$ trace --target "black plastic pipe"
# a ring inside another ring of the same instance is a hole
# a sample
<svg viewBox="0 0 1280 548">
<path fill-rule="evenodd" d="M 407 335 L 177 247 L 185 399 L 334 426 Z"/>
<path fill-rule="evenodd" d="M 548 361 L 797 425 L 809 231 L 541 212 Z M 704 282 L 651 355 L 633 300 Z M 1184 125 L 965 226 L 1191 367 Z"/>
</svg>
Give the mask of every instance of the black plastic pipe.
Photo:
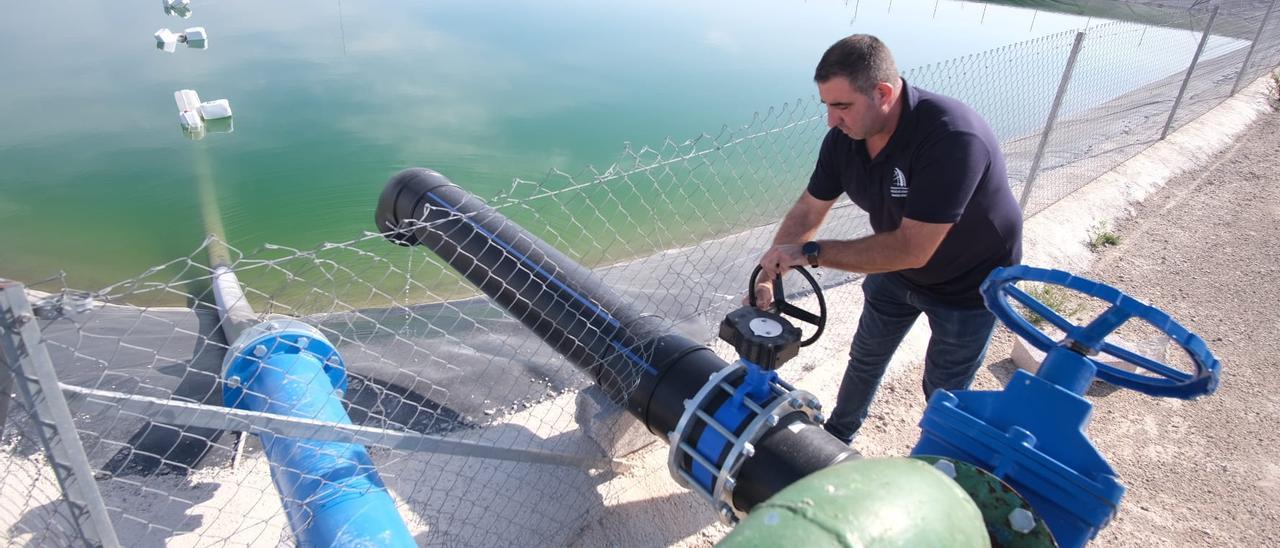
<svg viewBox="0 0 1280 548">
<path fill-rule="evenodd" d="M 670 330 L 668 321 L 636 309 L 587 269 L 517 225 L 439 173 L 424 168 L 411 168 L 394 175 L 381 193 L 375 217 L 377 229 L 397 245 L 425 245 L 565 357 L 594 378 L 596 383 L 663 440 L 677 425 L 687 399 L 693 398 L 710 377 L 728 365 L 705 346 Z M 755 456 L 742 464 L 734 504 L 744 512 L 801 477 L 846 458 L 849 448 L 819 428 L 792 429 L 784 427 L 793 421 L 784 420 L 758 440 Z"/>
</svg>

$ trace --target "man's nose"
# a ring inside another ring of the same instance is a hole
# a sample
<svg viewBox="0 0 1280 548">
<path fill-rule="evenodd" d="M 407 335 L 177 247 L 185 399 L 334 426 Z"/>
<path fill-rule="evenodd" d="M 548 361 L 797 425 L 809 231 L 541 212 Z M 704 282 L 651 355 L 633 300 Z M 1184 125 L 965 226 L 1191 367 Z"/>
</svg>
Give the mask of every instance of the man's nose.
<svg viewBox="0 0 1280 548">
<path fill-rule="evenodd" d="M 827 119 L 828 127 L 831 128 L 837 127 L 839 124 L 839 120 L 837 116 L 833 109 L 827 108 Z"/>
</svg>

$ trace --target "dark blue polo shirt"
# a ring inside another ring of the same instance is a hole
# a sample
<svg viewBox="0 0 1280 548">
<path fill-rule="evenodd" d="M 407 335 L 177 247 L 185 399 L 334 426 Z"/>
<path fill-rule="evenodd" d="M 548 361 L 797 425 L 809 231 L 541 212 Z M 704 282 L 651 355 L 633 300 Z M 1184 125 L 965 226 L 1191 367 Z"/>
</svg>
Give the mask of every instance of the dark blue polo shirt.
<svg viewBox="0 0 1280 548">
<path fill-rule="evenodd" d="M 954 99 L 904 84 L 903 112 L 888 143 L 875 158 L 870 158 L 864 140 L 854 140 L 835 127 L 829 131 L 823 143 L 807 191 L 820 200 L 834 200 L 844 191 L 868 216 L 875 233 L 897 230 L 903 217 L 926 223 L 955 223 L 925 266 L 892 273 L 912 288 L 942 301 L 961 306 L 983 306 L 978 287 L 994 268 L 1018 263 L 1021 258 L 1022 213 L 1008 185 L 1005 161 L 992 130 L 976 111 Z"/>
</svg>

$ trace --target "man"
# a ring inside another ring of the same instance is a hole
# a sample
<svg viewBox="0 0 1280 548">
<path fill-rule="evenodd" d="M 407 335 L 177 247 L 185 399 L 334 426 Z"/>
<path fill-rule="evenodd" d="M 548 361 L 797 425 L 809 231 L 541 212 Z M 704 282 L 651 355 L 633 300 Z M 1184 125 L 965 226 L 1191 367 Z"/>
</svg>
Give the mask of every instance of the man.
<svg viewBox="0 0 1280 548">
<path fill-rule="evenodd" d="M 900 77 L 888 48 L 872 35 L 852 35 L 832 45 L 821 58 L 814 76 L 822 102 L 826 105 L 829 128 L 807 188 L 783 220 L 771 248 L 761 258 L 764 281 L 797 265 L 832 268 L 868 274 L 863 282 L 864 306 L 837 401 L 825 429 L 848 444 L 862 425 L 890 358 L 918 316 L 924 312 L 932 332 L 925 360 L 923 387 L 926 398 L 937 389 L 958 390 L 967 389 L 983 359 L 996 318 L 984 307 L 978 288 L 992 269 L 1020 261 L 1022 213 L 1008 185 L 1005 162 L 993 132 L 977 112 L 956 100 L 911 86 Z M 873 235 L 854 240 L 814 240 L 818 229 L 841 192 L 868 213 Z M 772 304 L 770 280 L 755 287 L 759 307 Z"/>
</svg>

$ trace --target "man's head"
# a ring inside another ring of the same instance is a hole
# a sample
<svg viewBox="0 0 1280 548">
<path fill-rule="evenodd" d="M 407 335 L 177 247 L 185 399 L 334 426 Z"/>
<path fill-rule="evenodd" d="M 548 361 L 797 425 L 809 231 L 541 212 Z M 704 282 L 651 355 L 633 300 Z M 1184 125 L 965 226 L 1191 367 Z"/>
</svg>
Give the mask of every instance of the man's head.
<svg viewBox="0 0 1280 548">
<path fill-rule="evenodd" d="M 814 81 L 818 84 L 820 98 L 827 106 L 829 127 L 839 128 L 853 139 L 864 139 L 893 129 L 894 120 L 890 114 L 901 89 L 901 81 L 891 53 L 879 39 L 871 35 L 857 34 L 842 39 L 831 46 L 823 55 L 815 71 Z"/>
</svg>

